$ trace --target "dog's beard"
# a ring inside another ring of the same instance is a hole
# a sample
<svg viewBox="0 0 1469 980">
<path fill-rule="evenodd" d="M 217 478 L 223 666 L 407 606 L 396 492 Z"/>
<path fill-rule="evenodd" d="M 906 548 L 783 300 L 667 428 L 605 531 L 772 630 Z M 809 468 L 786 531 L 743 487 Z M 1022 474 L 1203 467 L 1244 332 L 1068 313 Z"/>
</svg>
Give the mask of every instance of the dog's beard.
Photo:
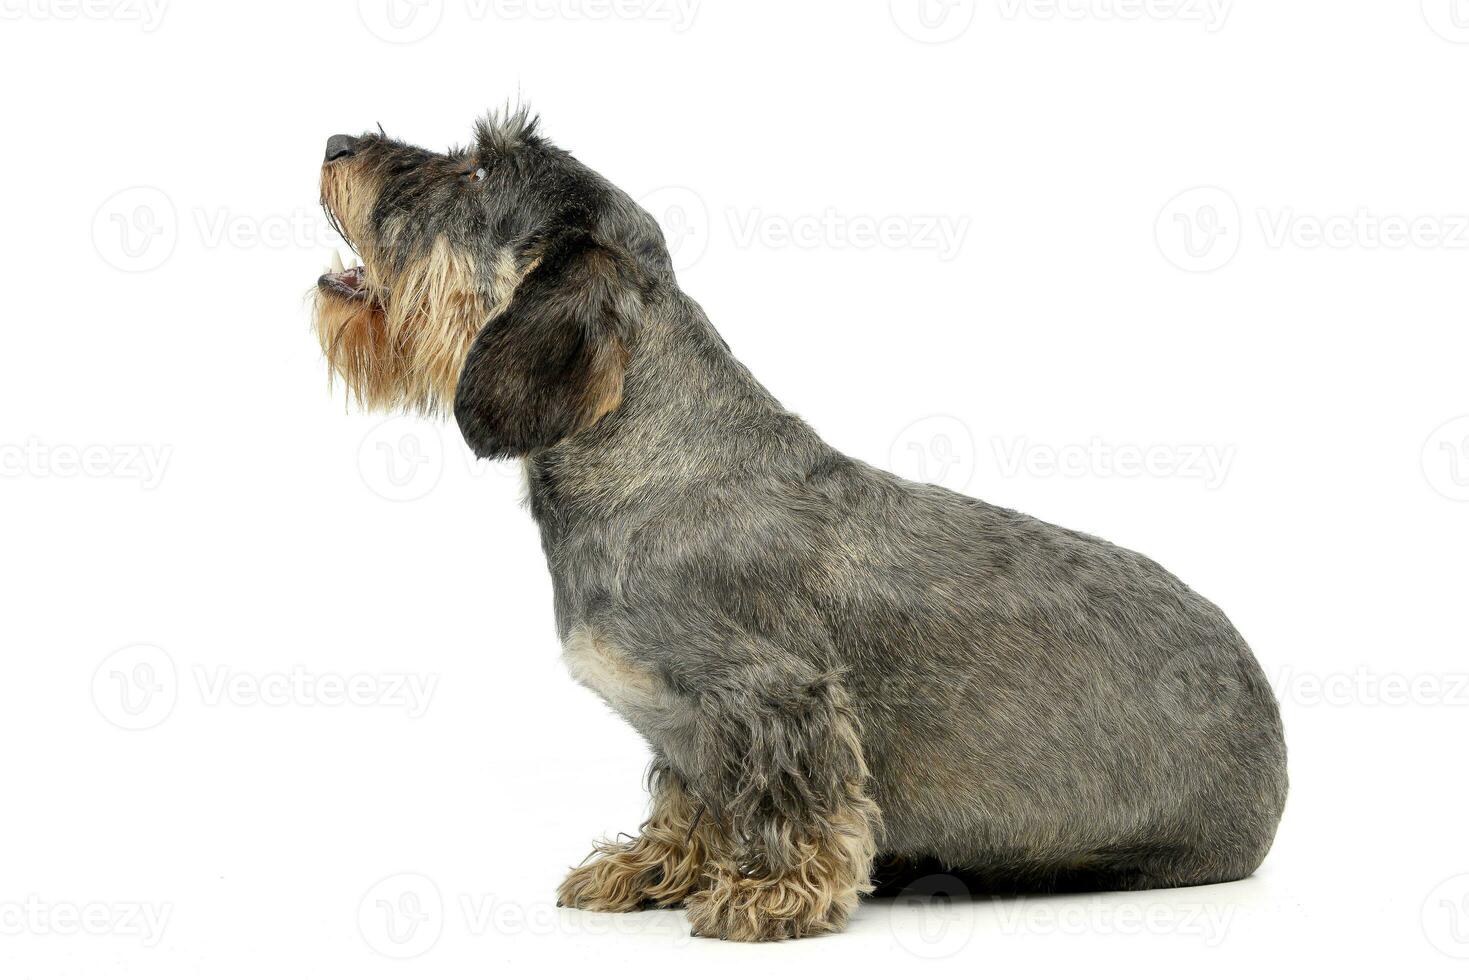
<svg viewBox="0 0 1469 980">
<path fill-rule="evenodd" d="M 428 415 L 448 414 L 460 373 L 474 339 L 488 318 L 491 305 L 472 258 L 438 239 L 425 255 L 387 273 L 379 245 L 359 238 L 356 243 L 346 230 L 360 228 L 369 205 L 337 170 L 323 174 L 323 201 L 331 223 L 364 256 L 362 265 L 328 272 L 318 279 L 313 324 L 333 375 L 341 380 L 358 403 L 369 410 L 406 410 Z"/>
<path fill-rule="evenodd" d="M 391 409 L 408 401 L 408 376 L 410 360 L 403 345 L 394 341 L 388 330 L 385 311 L 375 302 L 351 297 L 319 284 L 315 301 L 314 326 L 334 378 L 339 378 L 359 404 L 368 409 Z"/>
</svg>

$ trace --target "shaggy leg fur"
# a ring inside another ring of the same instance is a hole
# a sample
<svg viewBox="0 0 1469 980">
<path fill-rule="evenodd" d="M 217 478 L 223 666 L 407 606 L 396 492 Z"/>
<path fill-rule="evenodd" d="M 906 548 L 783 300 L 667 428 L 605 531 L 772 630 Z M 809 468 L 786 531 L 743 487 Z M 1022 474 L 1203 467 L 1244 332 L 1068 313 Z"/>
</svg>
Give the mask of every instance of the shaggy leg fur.
<svg viewBox="0 0 1469 980">
<path fill-rule="evenodd" d="M 636 837 L 596 842 L 593 854 L 565 878 L 558 891 L 558 904 L 592 911 L 627 912 L 649 907 L 677 906 L 697 887 L 708 858 L 707 839 L 711 832 L 699 808 L 680 782 L 666 767 L 656 764 L 650 774 L 653 810 Z"/>
<path fill-rule="evenodd" d="M 791 687 L 778 683 L 706 709 L 706 763 L 716 763 L 724 777 L 720 789 L 720 835 L 714 839 L 707 885 L 687 900 L 688 915 L 695 935 L 741 941 L 781 940 L 841 930 L 869 884 L 880 812 L 864 791 L 867 774 L 845 694 L 833 679 L 822 677 Z"/>
<path fill-rule="evenodd" d="M 746 867 L 733 857 L 718 857 L 709 868 L 709 885 L 688 900 L 688 915 L 695 935 L 739 941 L 769 941 L 814 935 L 841 930 L 863 894 L 871 890 L 868 877 L 874 851 L 870 820 L 875 807 L 864 799 L 863 804 L 833 815 L 825 828 L 795 832 L 771 827 L 772 831 L 788 838 L 781 863 L 772 863 L 768 857 L 754 867 Z"/>
</svg>

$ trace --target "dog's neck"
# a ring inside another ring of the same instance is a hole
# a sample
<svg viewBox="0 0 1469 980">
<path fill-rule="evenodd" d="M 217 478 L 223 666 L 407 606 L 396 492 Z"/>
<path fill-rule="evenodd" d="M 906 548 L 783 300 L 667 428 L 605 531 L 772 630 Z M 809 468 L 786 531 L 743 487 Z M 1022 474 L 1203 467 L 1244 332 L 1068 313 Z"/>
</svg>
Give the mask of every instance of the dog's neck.
<svg viewBox="0 0 1469 980">
<path fill-rule="evenodd" d="M 630 512 L 644 512 L 712 486 L 739 480 L 799 478 L 830 451 L 807 425 L 780 405 L 732 354 L 697 304 L 673 287 L 648 307 L 648 316 L 630 353 L 621 405 L 586 431 L 526 458 L 529 504 L 544 533 L 555 535 L 578 524 L 610 522 Z"/>
</svg>

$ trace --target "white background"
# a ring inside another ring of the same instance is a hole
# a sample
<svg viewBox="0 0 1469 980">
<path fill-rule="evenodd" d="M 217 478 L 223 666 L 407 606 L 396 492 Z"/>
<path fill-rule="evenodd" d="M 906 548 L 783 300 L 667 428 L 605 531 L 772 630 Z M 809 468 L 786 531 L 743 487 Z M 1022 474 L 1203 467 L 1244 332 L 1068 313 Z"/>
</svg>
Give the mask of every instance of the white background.
<svg viewBox="0 0 1469 980">
<path fill-rule="evenodd" d="M 315 4 L 2 0 L 5 347 L 0 359 L 0 586 L 5 612 L 0 717 L 7 771 L 0 870 L 0 973 L 14 977 L 469 977 L 558 968 L 618 977 L 901 971 L 933 961 L 964 976 L 1022 971 L 1233 976 L 1277 967 L 1460 976 L 1469 957 L 1464 566 L 1469 470 L 1466 306 L 1469 2 L 958 0 L 795 3 L 398 0 L 396 30 L 383 0 Z M 308 329 L 307 296 L 334 243 L 315 203 L 326 136 L 373 128 L 436 148 L 468 141 L 474 116 L 519 92 L 541 111 L 548 134 L 653 207 L 678 245 L 681 280 L 760 379 L 845 452 L 1143 550 L 1223 606 L 1252 644 L 1284 703 L 1293 789 L 1275 849 L 1253 880 L 1193 890 L 1045 899 L 867 902 L 843 936 L 756 948 L 689 939 L 681 912 L 609 917 L 554 909 L 554 886 L 599 833 L 634 830 L 643 810 L 641 742 L 559 666 L 547 577 L 515 467 L 474 465 L 452 425 L 347 413 Z"/>
</svg>

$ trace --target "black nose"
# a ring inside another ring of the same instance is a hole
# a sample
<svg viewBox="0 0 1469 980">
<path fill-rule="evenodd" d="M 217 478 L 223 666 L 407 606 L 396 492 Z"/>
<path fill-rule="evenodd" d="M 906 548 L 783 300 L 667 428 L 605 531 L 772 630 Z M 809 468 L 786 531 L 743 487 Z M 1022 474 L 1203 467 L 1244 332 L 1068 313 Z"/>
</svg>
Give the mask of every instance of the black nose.
<svg viewBox="0 0 1469 980">
<path fill-rule="evenodd" d="M 328 162 L 353 155 L 358 138 L 343 134 L 338 134 L 330 137 L 327 142 L 325 156 L 325 161 Z"/>
</svg>

